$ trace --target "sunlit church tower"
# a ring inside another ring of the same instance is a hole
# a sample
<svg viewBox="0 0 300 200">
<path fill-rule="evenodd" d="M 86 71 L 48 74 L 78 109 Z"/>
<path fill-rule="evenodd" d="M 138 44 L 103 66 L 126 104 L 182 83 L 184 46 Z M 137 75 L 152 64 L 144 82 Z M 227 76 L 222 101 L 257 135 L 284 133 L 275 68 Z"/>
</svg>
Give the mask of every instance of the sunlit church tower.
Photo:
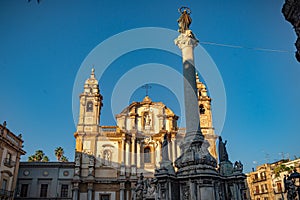
<svg viewBox="0 0 300 200">
<path fill-rule="evenodd" d="M 89 142 L 95 135 L 98 131 L 99 124 L 100 120 L 100 116 L 102 104 L 102 96 L 101 96 L 97 79 L 95 77 L 94 70 L 93 68 L 89 79 L 87 79 L 84 85 L 84 91 L 80 96 L 80 100 L 79 119 L 77 127 L 77 131 L 75 135 L 76 141 L 76 151 L 80 152 L 89 153 L 87 154 L 94 152 L 95 148 L 96 147 Z"/>
</svg>

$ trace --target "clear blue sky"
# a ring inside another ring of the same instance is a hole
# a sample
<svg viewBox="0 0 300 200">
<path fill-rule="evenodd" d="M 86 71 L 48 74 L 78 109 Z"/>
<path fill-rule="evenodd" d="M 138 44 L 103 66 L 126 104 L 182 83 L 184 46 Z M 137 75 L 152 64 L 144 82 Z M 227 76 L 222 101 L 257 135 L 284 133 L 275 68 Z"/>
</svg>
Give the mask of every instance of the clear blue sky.
<svg viewBox="0 0 300 200">
<path fill-rule="evenodd" d="M 296 35 L 292 27 L 284 18 L 281 11 L 284 0 L 248 1 L 233 0 L 229 1 L 218 0 L 212 1 L 162 1 L 158 0 L 148 1 L 103 1 L 93 0 L 89 1 L 41 0 L 40 4 L 33 0 L 29 3 L 25 0 L 1 0 L 0 5 L 0 67 L 1 81 L 0 122 L 7 121 L 8 128 L 16 134 L 22 133 L 27 154 L 21 158 L 25 160 L 37 150 L 41 149 L 54 161 L 54 149 L 59 146 L 63 146 L 66 155 L 70 160 L 74 159 L 75 140 L 72 134 L 77 130 L 73 120 L 72 101 L 73 87 L 78 70 L 86 57 L 97 45 L 114 35 L 127 30 L 144 27 L 158 27 L 177 30 L 178 8 L 183 5 L 191 7 L 193 21 L 191 28 L 201 42 L 210 42 L 242 46 L 246 48 L 234 48 L 202 44 L 216 64 L 223 80 L 226 92 L 227 111 L 223 132 L 218 132 L 227 142 L 230 161 L 240 160 L 244 163 L 246 172 L 256 165 L 281 159 L 282 155 L 291 157 L 300 156 L 299 150 L 300 80 L 300 66 L 294 58 Z M 153 49 L 144 49 L 121 56 L 111 64 L 100 79 L 100 87 L 104 102 L 100 125 L 115 125 L 114 117 L 110 107 L 112 89 L 121 76 L 137 65 L 149 63 L 159 63 L 173 67 L 180 72 L 181 59 L 173 54 Z M 180 116 L 179 104 L 175 96 L 168 88 L 153 84 L 149 94 L 154 101 L 162 101 Z M 146 93 L 143 89 L 137 89 L 131 98 L 132 101 L 140 101 Z M 287 51 L 282 52 L 261 51 L 253 48 L 263 48 Z M 113 47 L 107 52 L 112 52 L 118 47 Z M 176 38 L 169 38 L 171 43 Z"/>
</svg>

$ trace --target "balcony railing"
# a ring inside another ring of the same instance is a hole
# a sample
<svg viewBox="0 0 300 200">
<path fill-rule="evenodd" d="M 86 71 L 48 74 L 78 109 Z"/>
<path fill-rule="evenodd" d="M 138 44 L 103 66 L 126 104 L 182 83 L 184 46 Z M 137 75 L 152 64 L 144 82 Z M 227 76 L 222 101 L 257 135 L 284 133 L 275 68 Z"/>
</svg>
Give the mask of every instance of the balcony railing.
<svg viewBox="0 0 300 200">
<path fill-rule="evenodd" d="M 261 178 L 257 178 L 253 179 L 253 183 L 255 183 L 261 181 L 266 181 L 268 179 L 265 177 L 259 177 Z"/>
<path fill-rule="evenodd" d="M 16 164 L 17 163 L 9 158 L 5 158 L 4 161 L 4 163 L 3 164 L 8 167 L 14 167 Z"/>
<path fill-rule="evenodd" d="M 8 198 L 13 197 L 13 192 L 11 191 L 0 189 L 0 195 L 1 199 L 4 198 Z"/>
</svg>

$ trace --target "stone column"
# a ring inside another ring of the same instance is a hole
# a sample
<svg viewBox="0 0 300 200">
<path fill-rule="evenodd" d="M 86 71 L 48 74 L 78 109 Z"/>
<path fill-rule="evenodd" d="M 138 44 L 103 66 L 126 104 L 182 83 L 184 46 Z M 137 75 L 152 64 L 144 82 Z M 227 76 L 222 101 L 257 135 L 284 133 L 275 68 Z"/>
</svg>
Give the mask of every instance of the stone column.
<svg viewBox="0 0 300 200">
<path fill-rule="evenodd" d="M 76 181 L 74 184 L 73 182 L 73 192 L 71 193 L 73 193 L 72 197 L 73 195 L 72 200 L 78 200 L 79 198 L 78 199 L 79 195 L 79 185 Z"/>
<path fill-rule="evenodd" d="M 160 141 L 157 141 L 156 144 L 157 144 L 156 151 L 156 166 L 159 167 L 160 165 L 159 164 L 161 161 L 161 145 Z"/>
<path fill-rule="evenodd" d="M 78 191 L 80 190 L 76 189 L 73 189 L 73 196 L 72 200 L 78 200 Z"/>
<path fill-rule="evenodd" d="M 171 160 L 173 163 L 173 159 L 172 146 L 172 141 L 170 140 L 168 144 L 168 150 L 170 162 Z"/>
<path fill-rule="evenodd" d="M 93 183 L 88 183 L 88 189 L 87 200 L 92 200 L 93 198 L 92 199 L 93 193 Z"/>
<path fill-rule="evenodd" d="M 130 166 L 130 150 L 129 141 L 128 141 L 125 143 L 126 147 L 125 153 L 126 157 L 125 160 L 126 166 Z"/>
<path fill-rule="evenodd" d="M 190 29 L 185 31 L 185 32 L 181 33 L 175 41 L 175 44 L 181 49 L 182 53 L 183 68 L 184 84 L 184 94 L 185 106 L 186 128 L 186 134 L 184 140 L 184 142 L 188 144 L 194 141 L 203 141 L 203 136 L 201 132 L 200 126 L 198 104 L 196 81 L 196 77 L 194 63 L 194 48 L 198 45 L 198 41 L 193 35 Z"/>
<path fill-rule="evenodd" d="M 140 168 L 141 164 L 140 166 L 140 147 L 141 143 L 139 140 L 137 143 L 137 168 Z"/>
<path fill-rule="evenodd" d="M 136 138 L 134 134 L 131 139 L 131 144 L 132 142 L 131 147 L 131 177 L 132 175 L 134 179 L 136 176 L 136 163 L 135 154 L 136 156 L 135 148 Z"/>
<path fill-rule="evenodd" d="M 125 161 L 125 136 L 122 136 L 121 152 L 121 165 L 123 163 L 124 165 Z"/>
<path fill-rule="evenodd" d="M 174 137 L 173 136 L 171 140 L 172 142 L 172 147 L 173 159 L 170 161 L 174 162 L 176 160 L 177 156 L 177 151 L 176 138 Z"/>
<path fill-rule="evenodd" d="M 125 200 L 125 183 L 120 183 L 120 200 Z"/>
<path fill-rule="evenodd" d="M 124 179 L 125 173 L 125 139 L 126 141 L 125 135 L 122 135 L 122 139 L 121 150 L 121 154 L 120 152 L 121 157 L 120 176 L 123 176 Z"/>
</svg>

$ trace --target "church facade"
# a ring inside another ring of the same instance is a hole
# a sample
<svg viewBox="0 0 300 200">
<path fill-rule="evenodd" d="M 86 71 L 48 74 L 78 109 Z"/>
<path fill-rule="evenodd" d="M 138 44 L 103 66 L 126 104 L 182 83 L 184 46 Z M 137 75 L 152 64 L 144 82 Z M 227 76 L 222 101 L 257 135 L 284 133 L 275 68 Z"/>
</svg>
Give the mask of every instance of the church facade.
<svg viewBox="0 0 300 200">
<path fill-rule="evenodd" d="M 73 182 L 73 199 L 119 199 L 132 199 L 137 182 L 141 174 L 150 181 L 154 177 L 155 169 L 158 169 L 162 160 L 162 143 L 166 134 L 168 142 L 168 157 L 173 164 L 180 154 L 180 145 L 185 134 L 185 129 L 177 126 L 178 116 L 162 102 L 153 102 L 148 95 L 140 102 L 133 102 L 116 115 L 117 126 L 99 126 L 102 104 L 102 96 L 99 89 L 99 84 L 95 76 L 93 68 L 90 77 L 85 81 L 83 93 L 80 96 L 80 109 L 77 130 L 74 134 L 76 140 L 75 167 Z M 216 147 L 216 142 L 217 136 L 215 135 L 212 123 L 211 99 L 208 95 L 205 85 L 197 77 L 197 86 L 200 123 L 205 137 L 209 144 L 209 152 L 213 157 L 217 158 Z M 154 198 L 154 194 L 149 191 L 149 199 Z"/>
</svg>

